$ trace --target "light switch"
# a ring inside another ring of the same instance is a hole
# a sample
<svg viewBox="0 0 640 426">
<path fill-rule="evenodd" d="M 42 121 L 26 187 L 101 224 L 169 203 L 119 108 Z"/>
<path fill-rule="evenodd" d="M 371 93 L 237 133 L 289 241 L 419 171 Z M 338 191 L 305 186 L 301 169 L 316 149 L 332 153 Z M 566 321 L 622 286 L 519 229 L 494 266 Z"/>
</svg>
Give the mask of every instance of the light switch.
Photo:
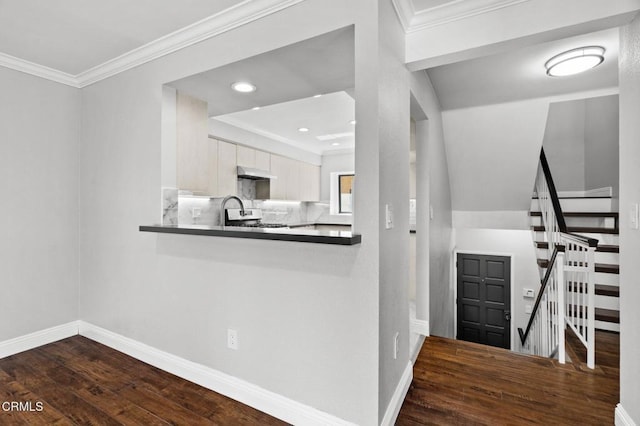
<svg viewBox="0 0 640 426">
<path fill-rule="evenodd" d="M 639 229 L 639 207 L 638 203 L 633 203 L 632 205 L 631 203 L 630 214 L 630 228 L 633 229 Z"/>
<path fill-rule="evenodd" d="M 385 228 L 388 229 L 392 229 L 393 227 L 393 211 L 391 205 L 387 204 L 385 206 Z"/>
<path fill-rule="evenodd" d="M 434 218 L 434 210 L 432 206 L 429 206 L 429 216 L 430 220 L 433 220 Z"/>
<path fill-rule="evenodd" d="M 535 293 L 534 289 L 523 288 L 523 297 L 528 298 L 533 298 L 535 297 Z"/>
</svg>

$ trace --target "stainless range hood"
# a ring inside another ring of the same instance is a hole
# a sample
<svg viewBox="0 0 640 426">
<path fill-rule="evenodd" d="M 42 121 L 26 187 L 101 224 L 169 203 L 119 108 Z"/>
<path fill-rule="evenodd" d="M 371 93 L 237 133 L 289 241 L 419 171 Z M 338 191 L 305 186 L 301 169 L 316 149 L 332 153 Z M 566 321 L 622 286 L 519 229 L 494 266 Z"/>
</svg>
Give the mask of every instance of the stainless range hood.
<svg viewBox="0 0 640 426">
<path fill-rule="evenodd" d="M 258 169 L 241 166 L 237 166 L 237 177 L 240 178 L 256 180 L 262 180 L 277 179 L 277 176 L 272 175 L 271 173 L 265 170 Z"/>
</svg>

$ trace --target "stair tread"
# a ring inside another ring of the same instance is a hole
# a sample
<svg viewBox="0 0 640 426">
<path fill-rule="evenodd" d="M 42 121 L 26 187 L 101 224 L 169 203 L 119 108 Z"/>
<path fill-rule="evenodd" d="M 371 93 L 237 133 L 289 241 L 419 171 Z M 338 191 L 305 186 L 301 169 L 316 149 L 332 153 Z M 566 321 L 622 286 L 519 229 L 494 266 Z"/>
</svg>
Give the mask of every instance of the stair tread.
<svg viewBox="0 0 640 426">
<path fill-rule="evenodd" d="M 615 323 L 620 323 L 620 311 L 616 310 L 601 308 L 595 308 L 595 320 L 599 321 Z M 573 309 L 580 305 L 569 305 L 568 308 L 568 313 L 570 316 Z M 578 316 L 582 318 L 582 312 L 579 310 L 577 310 Z"/>
<path fill-rule="evenodd" d="M 599 244 L 598 245 L 596 249 L 597 252 L 602 252 L 619 253 L 619 246 L 617 245 Z M 536 241 L 535 243 L 537 248 L 544 249 L 548 248 L 548 243 L 543 241 Z"/>
<path fill-rule="evenodd" d="M 620 312 L 616 310 L 607 309 L 603 308 L 595 308 L 595 319 L 601 321 L 619 323 L 620 321 Z"/>
<path fill-rule="evenodd" d="M 564 217 L 608 217 L 619 218 L 619 213 L 617 212 L 563 212 Z M 537 217 L 541 217 L 543 212 L 538 211 L 531 211 L 529 216 Z"/>
</svg>

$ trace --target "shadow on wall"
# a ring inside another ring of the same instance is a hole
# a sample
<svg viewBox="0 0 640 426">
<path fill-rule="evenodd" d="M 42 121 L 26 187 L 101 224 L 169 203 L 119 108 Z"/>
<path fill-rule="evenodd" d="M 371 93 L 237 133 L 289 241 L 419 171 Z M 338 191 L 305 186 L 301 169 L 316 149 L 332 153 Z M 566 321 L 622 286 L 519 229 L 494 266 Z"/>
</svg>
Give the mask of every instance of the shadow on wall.
<svg viewBox="0 0 640 426">
<path fill-rule="evenodd" d="M 543 144 L 557 189 L 561 191 L 584 191 L 608 187 L 612 187 L 614 196 L 618 195 L 619 167 L 619 103 L 618 94 L 600 97 L 555 103 L 550 104 Z"/>
<path fill-rule="evenodd" d="M 359 246 L 339 246 L 308 243 L 267 241 L 237 238 L 207 237 L 201 237 L 174 235 L 156 235 L 157 243 L 156 250 L 159 255 L 243 266 L 249 265 L 274 270 L 293 271 L 326 276 L 345 277 L 351 276 L 353 266 L 356 262 L 359 251 Z"/>
</svg>

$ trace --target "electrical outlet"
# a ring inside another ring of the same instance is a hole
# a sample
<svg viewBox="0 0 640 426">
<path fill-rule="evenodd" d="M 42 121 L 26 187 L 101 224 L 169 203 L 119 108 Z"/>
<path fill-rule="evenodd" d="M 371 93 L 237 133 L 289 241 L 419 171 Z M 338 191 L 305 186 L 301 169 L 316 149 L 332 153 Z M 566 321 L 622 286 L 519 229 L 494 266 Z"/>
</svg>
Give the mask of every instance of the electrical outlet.
<svg viewBox="0 0 640 426">
<path fill-rule="evenodd" d="M 238 334 L 236 330 L 232 329 L 228 329 L 227 338 L 227 345 L 229 349 L 237 350 L 238 348 Z"/>
<path fill-rule="evenodd" d="M 399 332 L 396 332 L 394 336 L 394 353 L 393 358 L 396 359 L 397 359 L 398 355 L 399 345 Z"/>
<path fill-rule="evenodd" d="M 531 314 L 532 312 L 532 306 L 530 305 L 526 305 L 525 308 L 525 313 L 527 314 Z"/>
<path fill-rule="evenodd" d="M 192 217 L 193 219 L 197 218 L 201 216 L 202 211 L 201 207 L 193 207 L 192 210 Z"/>
</svg>

